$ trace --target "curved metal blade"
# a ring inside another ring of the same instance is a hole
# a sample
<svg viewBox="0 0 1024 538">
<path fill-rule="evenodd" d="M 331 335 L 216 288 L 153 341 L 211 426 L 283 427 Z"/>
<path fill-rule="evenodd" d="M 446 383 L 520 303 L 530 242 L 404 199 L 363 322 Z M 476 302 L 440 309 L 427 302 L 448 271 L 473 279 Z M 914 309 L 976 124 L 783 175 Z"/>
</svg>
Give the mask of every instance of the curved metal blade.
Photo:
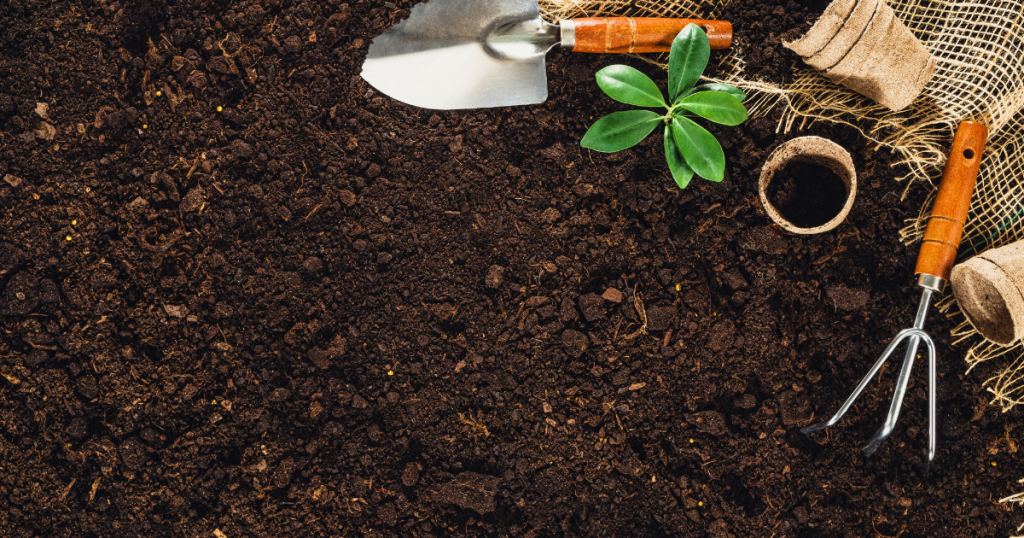
<svg viewBox="0 0 1024 538">
<path fill-rule="evenodd" d="M 547 35 L 546 25 L 540 18 L 537 0 L 433 0 L 413 7 L 409 17 L 372 41 L 361 76 L 381 92 L 411 105 L 434 109 L 454 109 L 483 108 L 541 103 L 548 97 L 544 52 L 548 49 L 512 38 L 510 45 L 505 29 L 514 29 L 518 34 L 536 24 L 536 33 Z"/>
</svg>

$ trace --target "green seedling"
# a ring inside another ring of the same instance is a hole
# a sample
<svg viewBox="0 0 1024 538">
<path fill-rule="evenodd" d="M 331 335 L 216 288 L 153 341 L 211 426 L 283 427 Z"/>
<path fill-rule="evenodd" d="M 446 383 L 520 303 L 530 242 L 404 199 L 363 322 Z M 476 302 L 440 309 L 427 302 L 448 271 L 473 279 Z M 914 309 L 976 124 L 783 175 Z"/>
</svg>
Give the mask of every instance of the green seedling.
<svg viewBox="0 0 1024 538">
<path fill-rule="evenodd" d="M 690 24 L 679 33 L 672 43 L 669 59 L 668 102 L 653 80 L 638 70 L 624 65 L 613 65 L 599 71 L 596 76 L 599 87 L 611 98 L 623 103 L 643 107 L 668 109 L 664 116 L 650 110 L 633 110 L 612 113 L 598 120 L 587 132 L 581 142 L 582 147 L 605 153 L 622 151 L 639 143 L 663 123 L 666 160 L 672 175 L 680 189 L 686 188 L 695 174 L 715 182 L 724 180 L 725 160 L 724 151 L 713 135 L 693 120 L 699 117 L 721 125 L 736 126 L 749 119 L 748 113 L 743 103 L 747 94 L 734 86 L 716 83 L 696 85 L 710 60 L 710 45 L 706 33 L 696 24 Z"/>
</svg>

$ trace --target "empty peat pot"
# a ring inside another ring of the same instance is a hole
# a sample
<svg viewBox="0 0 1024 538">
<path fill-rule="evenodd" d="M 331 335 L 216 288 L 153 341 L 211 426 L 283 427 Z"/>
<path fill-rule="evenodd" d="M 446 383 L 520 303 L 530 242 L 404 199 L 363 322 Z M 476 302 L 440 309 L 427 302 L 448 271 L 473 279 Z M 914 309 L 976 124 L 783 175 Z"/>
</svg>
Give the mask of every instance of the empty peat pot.
<svg viewBox="0 0 1024 538">
<path fill-rule="evenodd" d="M 863 95 L 894 111 L 902 110 L 911 104 L 921 93 L 934 74 L 936 61 L 929 51 L 895 14 L 892 8 L 883 0 L 835 0 L 826 9 L 820 18 L 801 39 L 783 44 L 801 56 L 805 63 L 822 72 L 831 80 Z"/>
<path fill-rule="evenodd" d="M 776 149 L 763 167 L 759 183 L 759 197 L 769 217 L 786 230 L 799 234 L 816 234 L 832 230 L 845 220 L 852 208 L 856 194 L 857 181 L 855 168 L 850 154 L 834 142 L 815 136 L 807 136 L 788 141 Z"/>
<path fill-rule="evenodd" d="M 1017 242 L 1007 246 L 985 252 L 953 268 L 951 279 L 953 294 L 970 323 L 985 339 L 998 345 L 1009 346 L 1021 340 L 1024 335 L 1024 270 L 1024 242 Z"/>
</svg>

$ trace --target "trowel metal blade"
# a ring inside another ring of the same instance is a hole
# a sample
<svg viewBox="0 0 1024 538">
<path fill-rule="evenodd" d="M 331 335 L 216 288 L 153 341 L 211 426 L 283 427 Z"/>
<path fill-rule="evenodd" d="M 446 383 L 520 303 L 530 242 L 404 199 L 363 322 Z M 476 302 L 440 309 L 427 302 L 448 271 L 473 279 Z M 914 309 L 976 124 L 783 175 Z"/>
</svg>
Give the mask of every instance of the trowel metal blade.
<svg viewBox="0 0 1024 538">
<path fill-rule="evenodd" d="M 537 0 L 431 0 L 413 7 L 408 19 L 394 26 L 372 42 L 362 71 L 361 76 L 378 90 L 396 99 L 418 107 L 443 110 L 498 107 L 541 103 L 547 99 L 547 83 L 544 53 L 534 53 L 513 57 L 499 53 L 487 44 L 487 37 L 494 29 L 519 22 L 535 20 L 541 24 Z"/>
</svg>

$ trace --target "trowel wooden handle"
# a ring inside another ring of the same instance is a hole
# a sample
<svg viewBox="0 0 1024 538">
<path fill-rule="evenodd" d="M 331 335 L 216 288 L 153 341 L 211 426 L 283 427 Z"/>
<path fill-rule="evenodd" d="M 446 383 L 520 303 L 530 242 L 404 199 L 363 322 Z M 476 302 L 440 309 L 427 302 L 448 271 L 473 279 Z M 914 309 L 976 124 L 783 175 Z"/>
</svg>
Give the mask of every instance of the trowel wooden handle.
<svg viewBox="0 0 1024 538">
<path fill-rule="evenodd" d="M 575 28 L 575 41 L 574 52 L 598 53 L 634 53 L 669 52 L 674 39 L 688 24 L 697 24 L 706 32 L 713 50 L 730 48 L 733 37 L 733 31 L 731 23 L 725 21 L 649 18 L 615 17 L 617 18 L 581 18 L 562 22 L 572 24 Z"/>
<path fill-rule="evenodd" d="M 988 131 L 985 125 L 973 122 L 962 122 L 958 129 L 929 219 L 926 231 L 917 262 L 915 273 L 936 276 L 948 282 L 962 236 L 987 139 Z"/>
</svg>

